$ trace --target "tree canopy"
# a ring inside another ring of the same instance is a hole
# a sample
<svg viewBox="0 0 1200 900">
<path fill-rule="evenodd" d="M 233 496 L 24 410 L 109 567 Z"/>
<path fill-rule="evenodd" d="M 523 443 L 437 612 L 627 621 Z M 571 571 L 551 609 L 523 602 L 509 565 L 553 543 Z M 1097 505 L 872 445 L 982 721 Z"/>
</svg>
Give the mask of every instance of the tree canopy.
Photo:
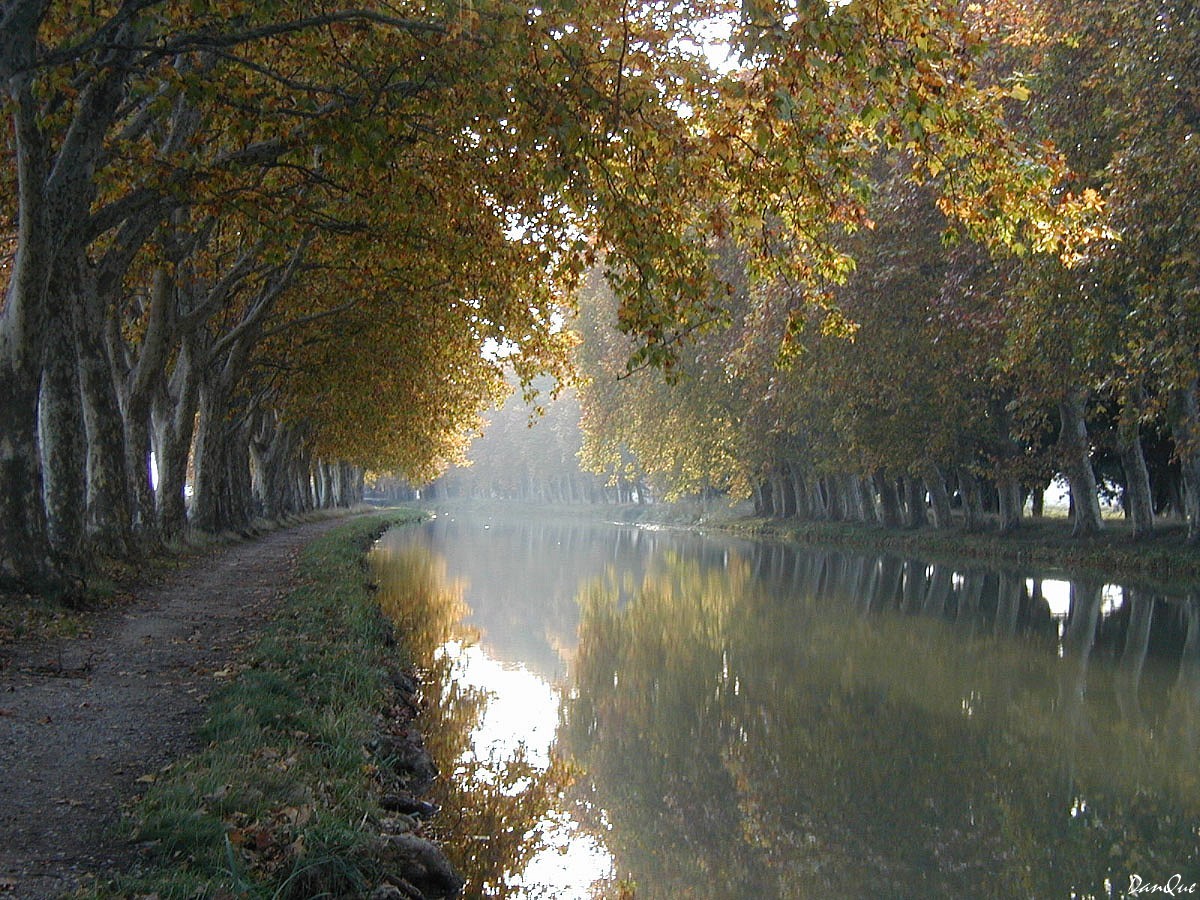
<svg viewBox="0 0 1200 900">
<path fill-rule="evenodd" d="M 726 291 L 709 294 L 706 319 L 678 354 L 633 349 L 610 336 L 584 342 L 586 446 L 598 468 L 628 454 L 670 492 L 712 485 L 753 497 L 763 513 L 872 521 L 951 524 L 951 498 L 963 511 L 953 519 L 976 528 L 988 507 L 1004 529 L 1019 527 L 1024 503 L 1059 473 L 1069 482 L 1075 531 L 1083 535 L 1101 529 L 1100 490 L 1116 490 L 1139 538 L 1166 512 L 1186 519 L 1191 540 L 1200 538 L 1194 267 L 1197 12 L 1187 3 L 1015 1 L 995 4 L 806 6 L 803 10 L 756 9 L 752 14 L 773 27 L 738 32 L 745 65 L 702 113 L 722 164 L 712 166 L 718 193 L 693 192 L 710 225 L 703 264 Z M 619 291 L 606 299 L 582 298 L 590 330 L 634 329 Z M 666 378 L 638 369 L 644 359 L 663 363 Z"/>
<path fill-rule="evenodd" d="M 1188 184 L 1190 60 L 1195 13 L 1165 2 L 1157 18 L 1143 22 L 1138 4 L 1118 4 L 1135 26 L 1100 2 L 1062 11 L 1038 5 L 854 0 L 842 4 L 711 0 L 690 4 L 571 0 L 535 6 L 490 2 L 220 3 L 174 0 L 3 0 L 0 4 L 0 70 L 5 134 L 0 179 L 4 304 L 0 320 L 0 574 L 8 583 L 68 585 L 95 552 L 128 552 L 191 524 L 216 530 L 353 495 L 364 469 L 388 469 L 427 479 L 457 457 L 514 368 L 521 382 L 567 371 L 571 339 L 562 323 L 583 273 L 602 265 L 631 366 L 659 366 L 675 382 L 694 340 L 737 321 L 724 371 L 706 363 L 708 377 L 735 381 L 752 404 L 747 411 L 700 387 L 714 409 L 680 409 L 679 434 L 726 420 L 707 455 L 749 484 L 778 466 L 767 447 L 815 442 L 837 419 L 805 432 L 780 411 L 817 402 L 768 368 L 778 346 L 849 335 L 854 317 L 840 294 L 875 220 L 881 158 L 900 184 L 923 182 L 947 229 L 997 257 L 1043 253 L 1078 264 L 1110 233 L 1100 214 L 1109 195 L 1113 226 L 1147 224 L 1138 268 L 1118 267 L 1138 317 L 1126 328 L 1139 360 L 1167 354 L 1172 404 L 1195 403 L 1187 256 L 1170 250 L 1189 195 L 1155 180 L 1145 154 L 1163 150 L 1180 185 Z M 1053 65 L 1021 67 L 1060 52 L 1085 57 L 1105 110 L 1127 111 L 1105 130 L 1105 151 L 1081 181 L 1067 164 L 1083 140 L 1032 101 Z M 718 22 L 728 28 L 736 64 L 717 68 L 704 50 Z M 1141 247 L 1140 239 L 1113 245 L 1111 259 Z M 702 462 L 673 460 L 693 480 Z M 722 244 L 738 264 L 713 264 Z M 1170 318 L 1166 332 L 1139 321 Z"/>
</svg>

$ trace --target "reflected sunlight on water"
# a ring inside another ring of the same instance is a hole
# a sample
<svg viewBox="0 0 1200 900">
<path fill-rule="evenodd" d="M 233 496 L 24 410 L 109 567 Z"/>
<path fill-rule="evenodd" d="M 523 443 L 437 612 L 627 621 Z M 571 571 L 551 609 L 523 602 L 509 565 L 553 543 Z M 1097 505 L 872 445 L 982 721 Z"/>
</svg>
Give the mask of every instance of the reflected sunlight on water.
<svg viewBox="0 0 1200 900">
<path fill-rule="evenodd" d="M 389 535 L 380 558 L 383 605 L 412 632 L 434 636 L 425 665 L 441 687 L 429 716 L 441 722 L 446 811 L 463 810 L 452 832 L 475 897 L 737 900 L 774 897 L 1117 897 L 1134 875 L 1148 879 L 1200 872 L 1200 601 L 1137 588 L 966 564 L 952 567 L 920 560 L 618 526 L 495 518 L 487 522 L 447 519 Z"/>
<path fill-rule="evenodd" d="M 529 762 L 544 769 L 549 765 L 559 719 L 560 691 L 520 664 L 503 664 L 489 656 L 482 647 L 450 640 L 439 651 L 450 660 L 450 676 L 459 684 L 487 692 L 488 702 L 472 734 L 469 755 L 493 768 L 523 749 Z M 544 848 L 534 854 L 522 873 L 511 880 L 519 897 L 585 900 L 593 895 L 592 886 L 613 876 L 613 859 L 601 841 L 582 830 L 568 812 L 552 809 L 542 822 Z"/>
</svg>

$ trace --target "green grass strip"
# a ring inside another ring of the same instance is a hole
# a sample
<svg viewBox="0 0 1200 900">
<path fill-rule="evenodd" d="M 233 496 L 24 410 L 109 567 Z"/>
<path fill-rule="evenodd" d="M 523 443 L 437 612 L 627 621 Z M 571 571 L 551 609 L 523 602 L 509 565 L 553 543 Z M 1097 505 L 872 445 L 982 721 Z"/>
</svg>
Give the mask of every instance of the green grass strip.
<svg viewBox="0 0 1200 900">
<path fill-rule="evenodd" d="M 372 888 L 387 872 L 378 852 L 379 789 L 375 766 L 365 746 L 378 730 L 379 715 L 388 705 L 387 669 L 405 664 L 368 586 L 363 554 L 376 536 L 391 525 L 419 519 L 418 511 L 401 511 L 353 519 L 307 546 L 299 558 L 299 587 L 289 594 L 275 620 L 236 664 L 239 673 L 210 697 L 207 719 L 199 735 L 206 748 L 161 772 L 126 817 L 134 839 L 145 851 L 135 872 L 93 887 L 93 897 L 152 895 L 164 898 L 233 896 L 275 898 L 352 895 Z"/>
<path fill-rule="evenodd" d="M 1012 533 L 969 532 L 962 528 L 905 530 L 858 523 L 811 522 L 771 519 L 743 519 L 715 523 L 712 527 L 752 537 L 772 538 L 808 545 L 836 546 L 863 553 L 886 552 L 911 555 L 931 561 L 958 564 L 972 561 L 995 567 L 1015 566 L 1044 573 L 1136 584 L 1166 593 L 1194 592 L 1200 580 L 1200 545 L 1187 542 L 1185 528 L 1177 525 L 1160 526 L 1153 536 L 1134 542 L 1124 522 L 1107 522 L 1105 532 L 1088 537 L 1073 537 L 1070 524 L 1064 520 L 1029 520 Z"/>
</svg>

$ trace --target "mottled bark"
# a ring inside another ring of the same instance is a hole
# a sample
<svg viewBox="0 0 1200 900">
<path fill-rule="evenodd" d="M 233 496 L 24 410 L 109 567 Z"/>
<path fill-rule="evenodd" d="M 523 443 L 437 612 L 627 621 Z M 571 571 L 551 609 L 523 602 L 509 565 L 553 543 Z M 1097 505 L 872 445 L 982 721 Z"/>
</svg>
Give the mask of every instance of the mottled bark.
<svg viewBox="0 0 1200 900">
<path fill-rule="evenodd" d="M 787 470 L 786 463 L 781 463 L 780 467 L 775 476 L 776 490 L 780 498 L 780 506 L 779 515 L 785 518 L 796 518 L 798 506 L 796 494 L 794 490 L 794 483 Z"/>
<path fill-rule="evenodd" d="M 1128 518 L 1134 540 L 1150 536 L 1154 529 L 1154 513 L 1149 474 L 1136 420 L 1124 413 L 1117 432 L 1117 449 L 1125 477 L 1125 496 Z"/>
<path fill-rule="evenodd" d="M 844 489 L 844 485 L 840 474 L 834 474 L 822 479 L 827 494 L 827 512 L 830 519 L 839 522 L 846 521 L 849 517 L 848 513 L 847 500 Z"/>
<path fill-rule="evenodd" d="M 52 230 L 44 200 L 43 186 L 47 171 L 45 142 L 38 129 L 31 62 L 35 54 L 38 23 L 47 6 L 40 3 L 28 3 L 5 10 L 5 27 L 0 30 L 0 79 L 12 104 L 12 138 L 14 151 L 18 208 L 16 250 L 10 264 L 4 304 L 0 312 L 0 463 L 0 576 L 7 584 L 32 590 L 57 590 L 66 584 L 50 546 L 43 500 L 43 483 L 38 444 L 38 399 L 46 322 L 46 296 L 52 263 L 50 235 Z"/>
<path fill-rule="evenodd" d="M 1020 528 L 1022 520 L 1023 497 L 1019 482 L 1013 475 L 1003 475 L 996 480 L 996 491 L 999 519 L 999 531 L 1003 534 L 1008 534 Z"/>
<path fill-rule="evenodd" d="M 1031 490 L 1030 494 L 1031 514 L 1032 517 L 1040 518 L 1044 516 L 1045 487 L 1039 485 Z"/>
<path fill-rule="evenodd" d="M 156 430 L 154 404 L 156 394 L 165 378 L 168 353 L 174 342 L 169 337 L 176 295 L 174 281 L 161 267 L 155 274 L 151 287 L 146 329 L 135 359 L 125 359 L 123 380 L 119 383 L 125 439 L 125 467 L 130 497 L 133 527 L 141 536 L 157 535 L 161 524 L 151 470 L 152 429 Z M 132 351 L 126 351 L 119 335 L 109 332 L 109 355 L 115 360 L 129 356 Z M 164 422 L 174 415 L 168 407 L 160 411 Z M 161 487 L 162 460 L 158 459 L 159 483 Z M 161 395 L 165 401 L 169 394 L 165 390 Z"/>
<path fill-rule="evenodd" d="M 51 552 L 46 529 L 42 481 L 36 430 L 36 393 L 23 378 L 14 374 L 10 365 L 0 365 L 0 418 L 5 424 L 0 430 L 0 584 L 31 590 L 57 592 L 63 585 L 62 575 Z"/>
<path fill-rule="evenodd" d="M 126 557 L 133 553 L 132 530 L 132 505 L 129 476 L 126 471 L 125 429 L 113 376 L 113 367 L 100 338 L 102 319 L 97 310 L 87 311 L 85 303 L 81 308 L 83 317 L 75 336 L 76 357 L 78 361 L 83 417 L 87 439 L 87 528 L 90 539 L 100 551 L 108 555 Z"/>
<path fill-rule="evenodd" d="M 848 519 L 861 523 L 869 521 L 868 512 L 868 500 L 864 495 L 861 479 L 854 475 L 846 473 L 841 476 L 842 492 L 845 499 L 845 507 Z"/>
<path fill-rule="evenodd" d="M 870 479 L 860 476 L 853 476 L 862 502 L 863 523 L 875 525 L 879 523 L 879 515 L 876 505 L 874 491 Z"/>
<path fill-rule="evenodd" d="M 80 412 L 79 379 L 73 351 L 71 305 L 64 302 L 57 304 L 47 322 L 47 339 L 38 405 L 38 432 L 43 478 L 43 506 L 45 510 L 48 536 L 54 552 L 75 569 L 81 570 L 84 552 L 86 488 L 86 445 L 83 419 Z"/>
<path fill-rule="evenodd" d="M 1073 513 L 1073 535 L 1077 537 L 1098 533 L 1103 527 L 1099 502 L 1098 488 L 1091 462 L 1091 449 L 1085 420 L 1086 394 L 1081 390 L 1074 390 L 1059 402 L 1061 432 L 1059 445 L 1063 461 L 1063 471 L 1070 485 Z"/>
<path fill-rule="evenodd" d="M 299 506 L 298 481 L 300 477 L 296 457 L 300 441 L 300 433 L 295 429 L 282 425 L 272 412 L 262 416 L 255 439 L 251 442 L 250 449 L 255 475 L 254 486 L 265 516 L 270 519 L 278 519 L 297 511 Z"/>
<path fill-rule="evenodd" d="M 179 350 L 168 380 L 159 382 L 152 404 L 152 420 L 155 436 L 155 451 L 159 477 L 156 500 L 159 529 L 164 538 L 175 537 L 187 527 L 186 483 L 199 399 L 199 379 L 194 359 L 195 353 L 190 341 L 185 341 Z"/>
<path fill-rule="evenodd" d="M 253 517 L 253 492 L 250 468 L 249 434 L 250 430 L 246 411 L 233 405 L 231 396 L 218 386 L 209 385 L 201 387 L 199 422 L 196 436 L 194 468 L 195 474 L 192 523 L 202 531 L 244 530 Z"/>
<path fill-rule="evenodd" d="M 759 517 L 763 517 L 770 514 L 769 505 L 769 487 L 762 482 L 755 482 L 753 489 L 753 494 L 754 514 Z"/>
<path fill-rule="evenodd" d="M 829 505 L 827 496 L 820 478 L 810 478 L 808 484 L 810 518 L 815 521 L 822 521 L 829 519 Z"/>
<path fill-rule="evenodd" d="M 807 483 L 798 465 L 785 461 L 784 466 L 786 475 L 790 481 L 792 494 L 794 498 L 796 510 L 796 517 L 804 519 L 812 519 L 812 500 Z"/>
</svg>

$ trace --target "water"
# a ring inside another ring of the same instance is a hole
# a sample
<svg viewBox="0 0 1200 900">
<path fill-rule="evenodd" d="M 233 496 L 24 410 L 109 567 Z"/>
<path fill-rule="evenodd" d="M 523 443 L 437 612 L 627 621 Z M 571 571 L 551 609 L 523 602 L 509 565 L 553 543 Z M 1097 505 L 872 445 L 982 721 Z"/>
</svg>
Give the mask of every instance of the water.
<svg viewBox="0 0 1200 900">
<path fill-rule="evenodd" d="M 457 843 L 475 896 L 572 898 L 1039 897 L 1124 897 L 1135 884 L 1183 888 L 1200 881 L 1200 616 L 1196 601 L 1103 583 L 1072 583 L 1030 572 L 988 570 L 625 526 L 500 519 L 443 518 L 385 536 L 376 555 L 387 606 L 429 645 L 425 666 L 446 682 L 431 715 L 445 726 L 436 751 L 464 786 L 445 800 L 447 809 L 470 808 L 446 836 Z"/>
</svg>

